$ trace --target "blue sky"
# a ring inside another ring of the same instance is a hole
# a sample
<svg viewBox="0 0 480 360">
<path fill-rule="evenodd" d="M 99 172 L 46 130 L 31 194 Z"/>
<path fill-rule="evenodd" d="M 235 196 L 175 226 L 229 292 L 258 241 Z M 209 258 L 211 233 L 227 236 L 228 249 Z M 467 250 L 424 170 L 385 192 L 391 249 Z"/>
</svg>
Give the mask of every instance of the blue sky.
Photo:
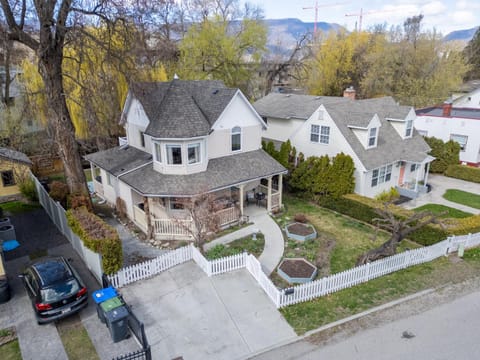
<svg viewBox="0 0 480 360">
<path fill-rule="evenodd" d="M 424 14 L 423 29 L 436 29 L 445 35 L 450 32 L 456 30 L 468 29 L 480 25 L 480 0 L 462 0 L 458 1 L 448 0 L 396 0 L 384 1 L 372 0 L 368 1 L 364 0 L 351 1 L 345 0 L 318 0 L 318 21 L 331 22 L 344 26 L 349 30 L 354 30 L 359 20 L 358 14 L 362 8 L 364 14 L 361 27 L 364 29 L 373 24 L 386 22 L 390 25 L 402 24 L 407 17 L 419 14 Z M 306 10 L 302 8 L 315 6 L 315 0 L 250 0 L 250 2 L 257 3 L 263 7 L 266 19 L 297 18 L 307 22 L 313 22 L 315 14 L 313 9 Z M 345 14 L 357 14 L 357 16 L 345 16 Z"/>
</svg>

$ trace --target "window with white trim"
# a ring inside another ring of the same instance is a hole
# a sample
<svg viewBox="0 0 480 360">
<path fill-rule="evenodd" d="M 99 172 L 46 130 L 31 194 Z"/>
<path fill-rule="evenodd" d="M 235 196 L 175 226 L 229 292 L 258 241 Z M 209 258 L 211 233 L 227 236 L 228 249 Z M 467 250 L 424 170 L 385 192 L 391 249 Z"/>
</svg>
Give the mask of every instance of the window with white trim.
<svg viewBox="0 0 480 360">
<path fill-rule="evenodd" d="M 231 150 L 234 151 L 240 151 L 241 149 L 241 128 L 237 126 L 231 129 Z"/>
<path fill-rule="evenodd" d="M 458 143 L 460 146 L 461 151 L 465 151 L 466 149 L 467 142 L 468 138 L 468 136 L 454 134 L 450 134 L 450 139 Z"/>
<path fill-rule="evenodd" d="M 406 123 L 405 137 L 411 137 L 413 132 L 413 120 L 407 120 Z"/>
<path fill-rule="evenodd" d="M 167 163 L 170 165 L 181 165 L 182 163 L 182 152 L 181 145 L 166 145 L 167 155 Z"/>
<path fill-rule="evenodd" d="M 319 142 L 320 125 L 311 125 L 311 128 L 310 141 L 315 142 Z"/>
<path fill-rule="evenodd" d="M 372 173 L 371 187 L 375 187 L 379 184 L 390 181 L 391 180 L 392 168 L 393 167 L 390 163 L 390 165 L 384 166 L 373 170 Z"/>
<path fill-rule="evenodd" d="M 311 125 L 311 128 L 310 141 L 325 144 L 329 144 L 330 128 L 329 126 Z"/>
<path fill-rule="evenodd" d="M 161 155 L 161 144 L 159 143 L 154 143 L 155 151 L 155 159 L 156 161 L 161 163 L 162 162 Z"/>
<path fill-rule="evenodd" d="M 188 147 L 188 164 L 195 164 L 200 162 L 201 161 L 200 156 L 200 143 L 196 143 L 194 144 L 189 144 Z"/>
<path fill-rule="evenodd" d="M 171 211 L 172 210 L 183 210 L 184 208 L 184 202 L 182 198 L 177 198 L 171 197 L 169 203 Z"/>
<path fill-rule="evenodd" d="M 368 147 L 375 147 L 377 142 L 377 128 L 370 128 L 369 133 L 368 143 Z"/>
</svg>

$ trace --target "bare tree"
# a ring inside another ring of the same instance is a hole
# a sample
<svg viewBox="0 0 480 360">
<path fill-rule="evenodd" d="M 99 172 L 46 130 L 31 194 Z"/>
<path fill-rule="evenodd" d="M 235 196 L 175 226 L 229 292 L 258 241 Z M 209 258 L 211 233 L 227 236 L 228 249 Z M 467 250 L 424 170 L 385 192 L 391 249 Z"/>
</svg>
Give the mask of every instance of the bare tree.
<svg viewBox="0 0 480 360">
<path fill-rule="evenodd" d="M 438 217 L 429 211 L 418 212 L 406 219 L 401 219 L 394 215 L 394 213 L 388 209 L 388 203 L 386 203 L 383 209 L 375 209 L 375 212 L 381 217 L 372 220 L 376 223 L 377 229 L 382 229 L 391 233 L 390 238 L 380 246 L 365 253 L 360 256 L 357 261 L 357 266 L 378 260 L 395 254 L 398 246 L 403 239 L 413 232 L 431 223 L 443 226 Z"/>
<path fill-rule="evenodd" d="M 202 253 L 203 251 L 203 246 L 209 234 L 217 232 L 220 228 L 219 218 L 214 214 L 219 210 L 219 206 L 215 202 L 214 195 L 205 192 L 182 200 L 181 205 L 187 216 L 191 222 L 186 222 L 185 219 L 174 219 L 174 221 L 184 229 L 193 238 L 196 245 Z"/>
</svg>

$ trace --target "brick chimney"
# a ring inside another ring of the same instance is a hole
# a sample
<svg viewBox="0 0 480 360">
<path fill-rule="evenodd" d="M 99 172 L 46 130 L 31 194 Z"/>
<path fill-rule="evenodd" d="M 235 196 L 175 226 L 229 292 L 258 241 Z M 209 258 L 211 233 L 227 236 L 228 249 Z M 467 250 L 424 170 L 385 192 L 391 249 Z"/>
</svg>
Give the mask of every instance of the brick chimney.
<svg viewBox="0 0 480 360">
<path fill-rule="evenodd" d="M 343 97 L 353 99 L 351 100 L 355 100 L 356 94 L 356 92 L 353 86 L 351 86 L 346 89 L 345 89 L 343 93 Z"/>
<path fill-rule="evenodd" d="M 443 117 L 450 117 L 451 115 L 452 106 L 452 102 L 449 100 L 448 100 L 444 102 L 442 106 L 443 110 Z"/>
</svg>

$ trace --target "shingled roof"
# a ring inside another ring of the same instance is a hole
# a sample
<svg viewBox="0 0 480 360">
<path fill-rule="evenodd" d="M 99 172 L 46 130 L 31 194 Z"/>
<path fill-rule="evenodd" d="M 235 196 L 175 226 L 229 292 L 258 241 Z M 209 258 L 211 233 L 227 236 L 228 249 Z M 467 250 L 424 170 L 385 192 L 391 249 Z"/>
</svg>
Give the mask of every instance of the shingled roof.
<svg viewBox="0 0 480 360">
<path fill-rule="evenodd" d="M 390 97 L 361 100 L 352 100 L 347 98 L 331 97 L 320 97 L 300 95 L 271 94 L 256 102 L 253 106 L 261 116 L 265 116 L 287 120 L 291 118 L 308 119 L 319 107 L 323 105 L 350 146 L 367 170 L 375 169 L 386 164 L 401 160 L 415 162 L 422 162 L 428 157 L 427 153 L 430 149 L 422 137 L 415 130 L 411 139 L 404 139 L 400 136 L 387 119 L 405 119 L 412 107 L 399 105 Z M 376 147 L 366 149 L 355 135 L 351 127 L 366 128 L 376 113 L 381 123 Z"/>
<path fill-rule="evenodd" d="M 147 164 L 152 163 L 152 155 L 131 146 L 126 145 L 109 149 L 84 156 L 86 160 L 90 161 L 97 166 L 107 171 L 115 176 L 118 176 L 137 168 Z"/>
<path fill-rule="evenodd" d="M 275 160 L 262 150 L 256 150 L 218 158 L 210 159 L 206 171 L 199 173 L 184 175 L 168 175 L 155 171 L 152 166 L 145 166 L 120 177 L 121 180 L 143 195 L 168 196 L 186 196 L 195 195 L 207 191 L 213 191 L 236 185 L 249 181 L 288 172 L 287 170 Z"/>
<path fill-rule="evenodd" d="M 150 122 L 144 134 L 157 138 L 187 138 L 207 135 L 215 122 L 235 95 L 239 89 L 226 88 L 223 82 L 206 80 L 198 81 L 188 81 L 176 79 L 169 82 L 150 82 L 134 83 L 130 88 L 131 93 L 142 105 Z"/>
<path fill-rule="evenodd" d="M 24 153 L 14 150 L 2 147 L 0 147 L 0 158 L 7 159 L 12 161 L 24 163 L 28 165 L 32 165 L 32 163 L 30 159 Z"/>
</svg>

